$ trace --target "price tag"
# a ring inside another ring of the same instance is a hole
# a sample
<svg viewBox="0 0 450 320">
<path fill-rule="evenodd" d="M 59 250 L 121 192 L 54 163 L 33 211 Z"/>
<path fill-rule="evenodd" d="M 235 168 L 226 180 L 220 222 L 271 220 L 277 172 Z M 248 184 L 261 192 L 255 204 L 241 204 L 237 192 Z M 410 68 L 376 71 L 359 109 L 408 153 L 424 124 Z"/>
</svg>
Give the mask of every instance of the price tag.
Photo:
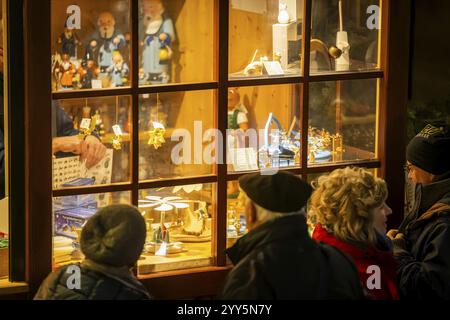
<svg viewBox="0 0 450 320">
<path fill-rule="evenodd" d="M 271 76 L 277 76 L 284 75 L 284 72 L 281 66 L 280 62 L 276 61 L 265 61 L 267 62 L 263 62 L 264 68 L 268 75 Z"/>
<path fill-rule="evenodd" d="M 90 128 L 91 123 L 91 119 L 87 118 L 83 118 L 80 125 L 80 129 L 87 130 L 91 129 Z"/>
<path fill-rule="evenodd" d="M 247 171 L 258 170 L 257 155 L 256 151 L 252 148 L 233 148 L 229 150 L 231 161 L 232 166 L 233 164 L 234 171 L 238 172 L 239 171 Z"/>
<path fill-rule="evenodd" d="M 123 133 L 120 126 L 118 125 L 114 125 L 112 128 L 116 136 L 120 136 L 124 134 Z"/>
<path fill-rule="evenodd" d="M 102 89 L 102 81 L 100 80 L 92 80 L 92 89 Z"/>
</svg>

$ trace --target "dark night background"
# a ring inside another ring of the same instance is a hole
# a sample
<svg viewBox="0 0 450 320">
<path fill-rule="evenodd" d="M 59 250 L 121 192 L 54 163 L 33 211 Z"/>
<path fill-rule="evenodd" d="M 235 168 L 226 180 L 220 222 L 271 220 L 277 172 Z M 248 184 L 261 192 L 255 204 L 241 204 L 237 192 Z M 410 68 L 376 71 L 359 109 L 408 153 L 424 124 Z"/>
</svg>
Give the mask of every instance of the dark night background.
<svg viewBox="0 0 450 320">
<path fill-rule="evenodd" d="M 450 125 L 450 0 L 412 0 L 411 39 L 410 84 L 408 108 L 408 130 L 407 135 L 408 141 L 429 122 L 445 122 Z"/>
</svg>

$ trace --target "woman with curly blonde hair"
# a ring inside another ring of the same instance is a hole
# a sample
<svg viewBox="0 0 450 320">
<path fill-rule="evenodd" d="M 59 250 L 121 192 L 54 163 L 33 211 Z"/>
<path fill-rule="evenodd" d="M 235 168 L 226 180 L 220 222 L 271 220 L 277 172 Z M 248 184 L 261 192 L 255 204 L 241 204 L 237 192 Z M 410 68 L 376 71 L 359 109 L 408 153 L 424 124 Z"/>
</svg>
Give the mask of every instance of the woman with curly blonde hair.
<svg viewBox="0 0 450 320">
<path fill-rule="evenodd" d="M 396 263 L 391 252 L 391 247 L 385 236 L 387 216 L 392 212 L 385 202 L 388 193 L 385 181 L 374 176 L 369 172 L 361 168 L 347 168 L 335 170 L 331 174 L 323 176 L 313 183 L 314 191 L 311 198 L 310 209 L 308 213 L 308 222 L 314 227 L 313 238 L 318 241 L 334 246 L 353 258 L 360 275 L 360 279 L 369 297 L 373 299 L 398 299 L 395 277 L 396 269 Z"/>
</svg>

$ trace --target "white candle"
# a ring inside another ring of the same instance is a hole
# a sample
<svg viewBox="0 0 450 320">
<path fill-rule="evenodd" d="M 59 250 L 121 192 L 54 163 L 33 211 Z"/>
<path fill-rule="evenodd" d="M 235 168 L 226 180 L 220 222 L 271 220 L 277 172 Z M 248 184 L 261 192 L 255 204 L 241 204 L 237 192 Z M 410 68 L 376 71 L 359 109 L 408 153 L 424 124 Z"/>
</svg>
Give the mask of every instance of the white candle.
<svg viewBox="0 0 450 320">
<path fill-rule="evenodd" d="M 342 0 L 339 0 L 339 17 L 340 29 L 341 33 L 343 30 L 343 20 L 342 5 Z"/>
</svg>

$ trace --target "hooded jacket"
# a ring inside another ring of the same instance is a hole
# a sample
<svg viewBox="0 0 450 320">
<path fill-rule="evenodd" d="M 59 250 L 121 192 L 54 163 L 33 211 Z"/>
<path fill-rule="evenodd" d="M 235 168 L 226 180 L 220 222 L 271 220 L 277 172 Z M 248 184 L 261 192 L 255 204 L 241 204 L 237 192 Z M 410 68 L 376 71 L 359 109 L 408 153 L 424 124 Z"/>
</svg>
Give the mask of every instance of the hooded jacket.
<svg viewBox="0 0 450 320">
<path fill-rule="evenodd" d="M 399 260 L 398 277 L 398 287 L 402 298 L 418 300 L 427 299 L 450 299 L 450 173 L 448 173 L 435 182 L 427 185 L 416 185 L 415 200 L 413 209 L 400 226 L 399 232 L 404 234 L 404 239 L 394 239 L 394 255 Z"/>
<path fill-rule="evenodd" d="M 329 246 L 319 244 L 312 240 L 307 231 L 306 221 L 303 215 L 297 214 L 288 215 L 263 223 L 238 240 L 234 246 L 227 250 L 227 254 L 235 266 L 227 277 L 221 296 L 222 299 L 231 300 L 251 299 L 256 300 L 282 300 L 301 299 L 314 300 L 337 299 L 364 299 L 362 288 L 359 283 L 357 272 L 352 262 L 341 253 Z"/>
</svg>

